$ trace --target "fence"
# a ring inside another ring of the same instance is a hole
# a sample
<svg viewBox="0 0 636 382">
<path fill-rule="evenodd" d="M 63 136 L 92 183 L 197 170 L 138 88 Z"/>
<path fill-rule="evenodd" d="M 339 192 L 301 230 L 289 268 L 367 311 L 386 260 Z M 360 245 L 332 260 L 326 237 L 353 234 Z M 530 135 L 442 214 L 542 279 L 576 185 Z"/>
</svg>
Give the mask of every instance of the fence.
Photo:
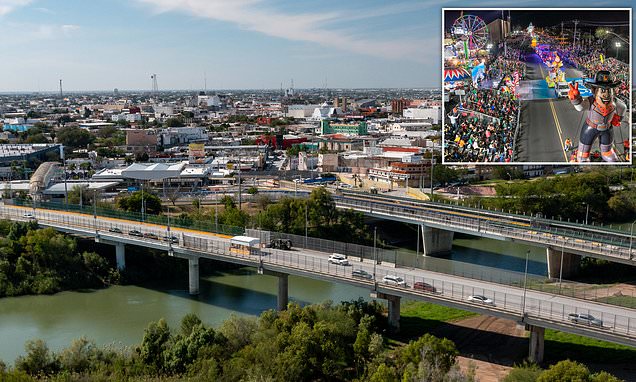
<svg viewBox="0 0 636 382">
<path fill-rule="evenodd" d="M 21 206 L 40 208 L 63 211 L 69 211 L 98 216 L 143 222 L 162 225 L 168 225 L 169 218 L 165 215 L 143 214 L 143 218 L 140 212 L 130 212 L 100 207 L 84 206 L 51 202 L 33 202 L 26 200 L 16 199 L 13 204 Z M 245 232 L 244 227 L 239 227 L 220 224 L 216 224 L 212 221 L 201 221 L 178 217 L 170 219 L 170 225 L 174 227 L 192 229 L 206 232 L 223 234 L 232 236 L 241 235 Z"/>
</svg>

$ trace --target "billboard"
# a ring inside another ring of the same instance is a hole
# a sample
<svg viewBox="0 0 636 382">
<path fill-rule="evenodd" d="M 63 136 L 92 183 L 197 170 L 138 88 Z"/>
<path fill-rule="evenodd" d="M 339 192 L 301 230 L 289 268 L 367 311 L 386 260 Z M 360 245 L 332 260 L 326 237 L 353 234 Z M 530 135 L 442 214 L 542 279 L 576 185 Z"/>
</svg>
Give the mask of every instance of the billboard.
<svg viewBox="0 0 636 382">
<path fill-rule="evenodd" d="M 189 146 L 189 157 L 198 158 L 206 157 L 205 156 L 205 148 L 203 143 L 190 143 Z"/>
</svg>

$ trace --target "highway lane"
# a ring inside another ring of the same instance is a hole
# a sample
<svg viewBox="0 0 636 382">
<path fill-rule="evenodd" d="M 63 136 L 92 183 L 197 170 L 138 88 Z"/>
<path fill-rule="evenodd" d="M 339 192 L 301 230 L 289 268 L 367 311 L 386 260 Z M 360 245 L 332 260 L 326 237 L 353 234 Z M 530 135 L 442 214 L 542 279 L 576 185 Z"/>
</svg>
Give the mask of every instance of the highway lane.
<svg viewBox="0 0 636 382">
<path fill-rule="evenodd" d="M 330 253 L 303 250 L 297 251 L 287 251 L 264 249 L 261 256 L 231 254 L 229 250 L 229 238 L 206 233 L 175 229 L 174 233 L 179 235 L 179 243 L 172 246 L 176 256 L 199 256 L 259 267 L 259 262 L 266 269 L 367 287 L 371 290 L 439 303 L 482 313 L 520 320 L 525 312 L 528 319 L 542 320 L 563 330 L 630 345 L 636 345 L 636 310 L 528 290 L 523 299 L 523 288 L 506 286 L 418 269 L 396 269 L 390 264 L 375 265 L 351 258 L 353 266 L 341 266 L 328 263 L 327 259 Z M 100 217 L 96 219 L 89 215 L 48 210 L 36 210 L 35 215 L 40 223 L 86 236 L 93 235 L 97 232 L 103 239 L 168 250 L 168 244 L 157 240 L 129 236 L 125 230 L 133 229 L 155 233 L 160 237 L 167 233 L 167 227 L 129 222 Z M 590 328 L 570 323 L 567 315 L 574 312 L 590 313 L 604 320 L 604 328 Z M 15 220 L 25 220 L 25 208 L 0 207 L 0 213 Z M 403 277 L 407 283 L 407 287 L 392 287 L 380 283 L 383 276 L 389 274 Z M 473 294 L 483 294 L 494 299 L 495 303 L 493 307 L 468 302 L 467 297 Z M 373 274 L 375 269 L 377 284 L 373 281 L 353 278 L 352 269 L 363 269 Z M 413 285 L 420 280 L 436 287 L 437 294 L 414 290 Z M 114 223 L 122 229 L 122 234 L 106 232 Z"/>
<path fill-rule="evenodd" d="M 577 112 L 567 98 L 555 99 L 551 88 L 546 91 L 545 78 L 548 74 L 548 69 L 536 54 L 526 55 L 527 79 L 524 85 L 535 89 L 526 91 L 527 96 L 521 99 L 521 123 L 517 146 L 517 162 L 539 162 L 564 163 L 569 162 L 572 151 L 566 152 L 564 148 L 565 140 L 569 138 L 573 143 L 574 148 L 578 147 L 580 128 L 584 122 L 585 111 Z M 621 126 L 614 131 L 615 151 L 622 153 L 622 141 L 629 138 L 629 127 L 626 119 Z M 565 66 L 566 78 L 583 78 L 583 73 L 576 69 Z M 592 151 L 599 150 L 598 141 L 593 147 Z"/>
</svg>

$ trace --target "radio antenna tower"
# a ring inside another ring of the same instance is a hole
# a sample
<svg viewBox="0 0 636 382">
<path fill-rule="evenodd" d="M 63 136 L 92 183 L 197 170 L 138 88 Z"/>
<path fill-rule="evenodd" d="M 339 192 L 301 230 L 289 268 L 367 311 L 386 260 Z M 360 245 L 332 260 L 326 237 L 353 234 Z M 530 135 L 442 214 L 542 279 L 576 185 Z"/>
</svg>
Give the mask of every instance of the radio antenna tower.
<svg viewBox="0 0 636 382">
<path fill-rule="evenodd" d="M 152 83 L 152 92 L 156 94 L 157 93 L 158 93 L 157 74 L 153 74 L 151 75 Z"/>
</svg>

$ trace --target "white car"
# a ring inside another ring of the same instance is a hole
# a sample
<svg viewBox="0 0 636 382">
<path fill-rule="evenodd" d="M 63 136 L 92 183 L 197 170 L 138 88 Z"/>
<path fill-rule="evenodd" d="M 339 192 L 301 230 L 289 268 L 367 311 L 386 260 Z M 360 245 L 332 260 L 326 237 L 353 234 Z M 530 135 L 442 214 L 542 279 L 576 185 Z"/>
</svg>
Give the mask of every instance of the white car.
<svg viewBox="0 0 636 382">
<path fill-rule="evenodd" d="M 23 216 L 24 218 L 31 219 L 35 219 L 35 216 L 31 213 L 24 213 Z"/>
<path fill-rule="evenodd" d="M 387 275 L 382 278 L 383 283 L 390 285 L 395 285 L 404 287 L 406 286 L 406 282 L 400 277 L 393 275 Z"/>
<path fill-rule="evenodd" d="M 333 253 L 335 254 L 330 255 L 328 259 L 328 262 L 334 264 L 346 266 L 350 264 L 349 263 L 347 259 L 344 255 Z"/>
<path fill-rule="evenodd" d="M 482 295 L 472 295 L 468 297 L 468 301 L 479 303 L 487 305 L 491 305 L 494 306 L 494 302 L 493 300 Z"/>
</svg>

